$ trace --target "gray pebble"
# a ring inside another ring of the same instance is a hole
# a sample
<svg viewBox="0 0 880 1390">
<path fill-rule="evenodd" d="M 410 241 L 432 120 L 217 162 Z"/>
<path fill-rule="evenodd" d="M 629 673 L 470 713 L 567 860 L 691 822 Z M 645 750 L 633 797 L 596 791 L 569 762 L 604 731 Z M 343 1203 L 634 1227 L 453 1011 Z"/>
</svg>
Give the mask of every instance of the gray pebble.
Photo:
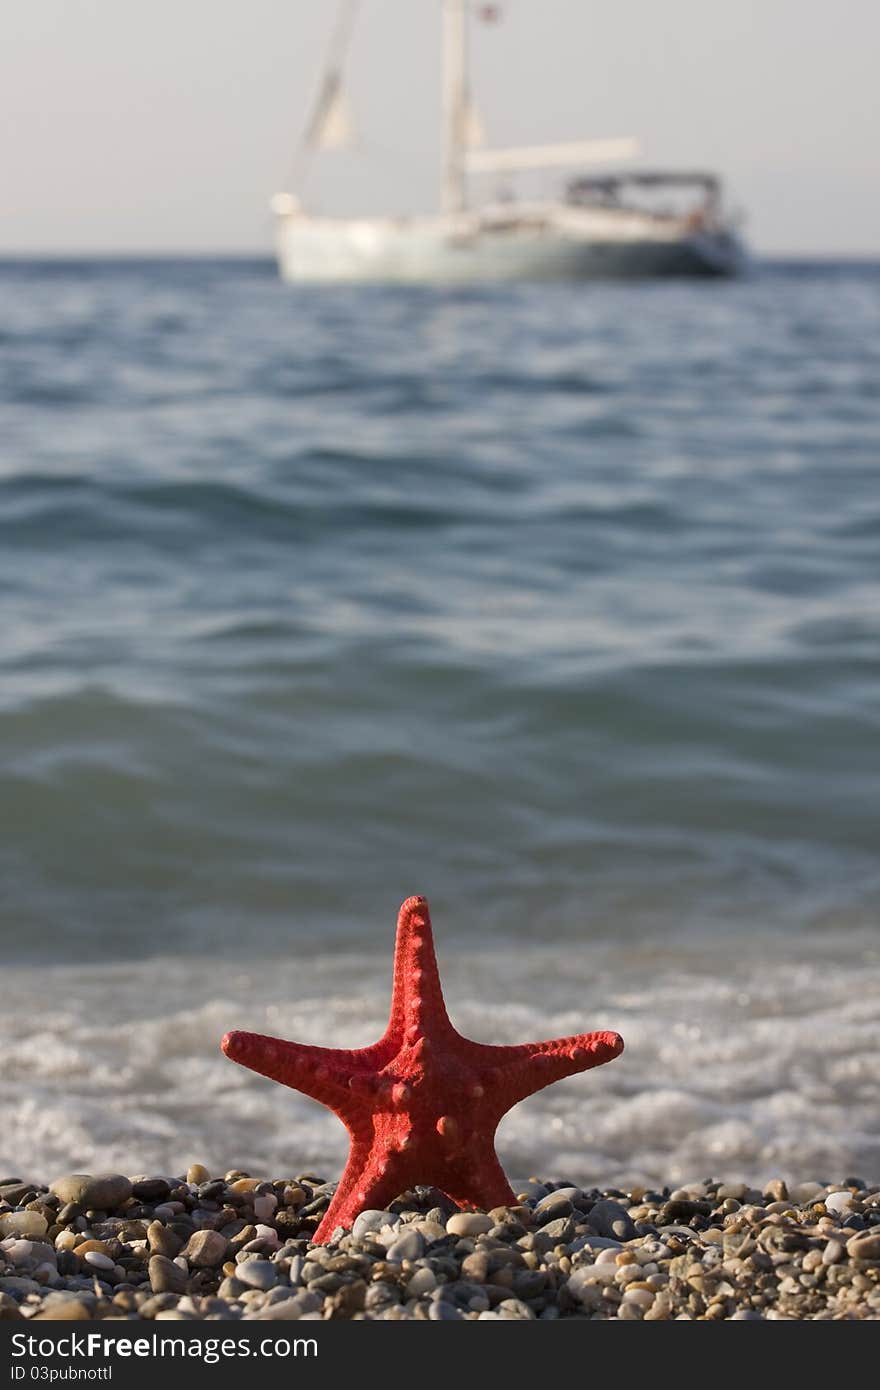
<svg viewBox="0 0 880 1390">
<path fill-rule="evenodd" d="M 233 1301 L 238 1300 L 246 1288 L 245 1284 L 234 1276 L 230 1276 L 223 1279 L 218 1289 L 218 1296 L 223 1299 Z"/>
<path fill-rule="evenodd" d="M 418 1297 L 424 1294 L 432 1292 L 437 1286 L 436 1274 L 429 1267 L 425 1266 L 416 1270 L 407 1283 L 406 1290 L 409 1297 Z"/>
<path fill-rule="evenodd" d="M 428 1316 L 430 1320 L 462 1320 L 464 1316 L 463 1311 L 447 1300 L 437 1300 L 431 1302 L 428 1308 Z"/>
<path fill-rule="evenodd" d="M 637 1232 L 634 1224 L 625 1208 L 615 1201 L 608 1199 L 601 1199 L 595 1203 L 587 1215 L 587 1220 L 596 1233 L 602 1236 L 612 1237 L 624 1242 L 637 1238 Z"/>
<path fill-rule="evenodd" d="M 366 1234 L 380 1230 L 384 1226 L 391 1224 L 397 1219 L 394 1214 L 386 1210 L 369 1209 L 360 1213 L 355 1220 L 351 1232 L 353 1238 L 357 1240 L 362 1239 Z"/>
<path fill-rule="evenodd" d="M 423 1236 L 417 1231 L 410 1228 L 404 1228 L 402 1233 L 397 1238 L 387 1249 L 387 1260 L 394 1262 L 401 1262 L 405 1260 L 416 1260 L 424 1254 L 425 1248 L 425 1242 Z"/>
<path fill-rule="evenodd" d="M 308 1314 L 319 1312 L 322 1307 L 322 1302 L 319 1296 L 306 1290 L 302 1290 L 291 1297 L 287 1297 L 263 1306 L 257 1315 L 262 1320 L 297 1320 Z"/>
<path fill-rule="evenodd" d="M 249 1287 L 261 1290 L 267 1290 L 275 1286 L 278 1280 L 278 1270 L 271 1262 L 261 1259 L 246 1260 L 236 1266 L 236 1273 L 234 1277 Z"/>
<path fill-rule="evenodd" d="M 553 1192 L 536 1204 L 534 1211 L 535 1220 L 539 1225 L 543 1225 L 551 1221 L 569 1216 L 572 1214 L 574 1208 L 571 1199 L 563 1193 Z"/>
<path fill-rule="evenodd" d="M 574 1236 L 576 1226 L 570 1217 L 563 1217 L 548 1222 L 540 1227 L 539 1231 L 534 1234 L 542 1238 L 542 1242 L 550 1242 L 551 1246 L 568 1243 Z"/>
</svg>

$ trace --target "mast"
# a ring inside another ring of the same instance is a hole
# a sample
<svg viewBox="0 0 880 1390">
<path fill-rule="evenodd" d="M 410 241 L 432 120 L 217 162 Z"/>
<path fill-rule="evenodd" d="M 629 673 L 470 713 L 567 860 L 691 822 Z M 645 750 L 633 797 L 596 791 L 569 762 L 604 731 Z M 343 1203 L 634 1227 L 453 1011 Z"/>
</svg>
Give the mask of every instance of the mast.
<svg viewBox="0 0 880 1390">
<path fill-rule="evenodd" d="M 443 0 L 443 108 L 444 144 L 442 194 L 442 208 L 444 212 L 452 214 L 462 211 L 466 204 L 464 148 L 465 150 L 465 118 L 467 98 L 465 9 L 465 0 Z"/>
</svg>

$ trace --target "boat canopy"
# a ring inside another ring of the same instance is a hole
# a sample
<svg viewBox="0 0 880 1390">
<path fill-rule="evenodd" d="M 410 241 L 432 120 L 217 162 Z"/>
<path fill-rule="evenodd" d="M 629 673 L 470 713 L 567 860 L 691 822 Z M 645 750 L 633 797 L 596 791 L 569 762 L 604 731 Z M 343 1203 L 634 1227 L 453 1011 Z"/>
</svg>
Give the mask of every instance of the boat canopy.
<svg viewBox="0 0 880 1390">
<path fill-rule="evenodd" d="M 721 181 L 717 175 L 705 171 L 669 172 L 651 170 L 582 176 L 566 185 L 569 202 L 592 201 L 596 196 L 612 198 L 617 196 L 625 186 L 648 188 L 669 187 L 686 187 L 701 188 L 709 200 L 718 201 L 721 193 Z"/>
</svg>

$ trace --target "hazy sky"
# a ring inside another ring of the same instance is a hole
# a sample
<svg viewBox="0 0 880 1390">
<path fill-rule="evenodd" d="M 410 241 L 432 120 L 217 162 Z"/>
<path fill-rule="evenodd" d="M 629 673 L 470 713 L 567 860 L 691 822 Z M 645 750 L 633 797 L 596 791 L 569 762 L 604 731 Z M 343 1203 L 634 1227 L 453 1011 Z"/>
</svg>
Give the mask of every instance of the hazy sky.
<svg viewBox="0 0 880 1390">
<path fill-rule="evenodd" d="M 266 199 L 284 180 L 314 88 L 336 7 L 335 0 L 1 0 L 0 84 L 4 139 L 0 201 L 0 251 L 269 251 L 272 237 Z M 495 25 L 472 24 L 473 83 L 491 143 L 508 144 L 633 134 L 642 139 L 642 164 L 715 169 L 725 177 L 732 203 L 747 210 L 747 237 L 760 252 L 880 253 L 880 0 L 533 0 L 509 0 Z M 309 177 L 309 204 L 333 212 L 433 209 L 438 202 L 441 0 L 363 0 L 350 61 L 350 97 L 362 146 L 357 152 L 322 156 Z"/>
</svg>

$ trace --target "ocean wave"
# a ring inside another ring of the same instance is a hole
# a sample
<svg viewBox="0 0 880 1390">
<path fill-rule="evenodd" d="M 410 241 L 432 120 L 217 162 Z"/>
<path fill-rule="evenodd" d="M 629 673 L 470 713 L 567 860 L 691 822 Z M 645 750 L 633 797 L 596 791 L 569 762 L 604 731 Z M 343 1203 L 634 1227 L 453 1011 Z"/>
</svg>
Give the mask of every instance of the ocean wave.
<svg viewBox="0 0 880 1390">
<path fill-rule="evenodd" d="M 533 1173 L 580 1183 L 681 1183 L 714 1175 L 761 1183 L 771 1177 L 838 1179 L 853 1172 L 870 1177 L 880 1160 L 878 1077 L 871 1063 L 880 1011 L 876 985 L 876 945 L 859 933 L 826 942 L 813 961 L 745 948 L 667 949 L 644 956 L 614 946 L 454 953 L 437 940 L 451 1015 L 464 1034 L 483 1041 L 510 1042 L 610 1026 L 624 1033 L 627 1051 L 611 1065 L 541 1091 L 502 1120 L 496 1144 L 507 1170 L 521 1179 Z M 279 1176 L 310 1170 L 335 1178 L 344 1162 L 345 1134 L 333 1116 L 301 1096 L 234 1066 L 219 1053 L 219 1039 L 232 1026 L 333 1046 L 362 1046 L 381 1035 L 390 984 L 390 959 L 380 967 L 375 953 L 238 961 L 227 970 L 217 958 L 174 956 L 135 966 L 93 966 L 11 972 L 8 1007 L 0 1021 L 2 1131 L 0 1169 L 51 1178 L 66 1170 L 179 1173 L 196 1160 L 218 1173 L 235 1166 Z"/>
</svg>

